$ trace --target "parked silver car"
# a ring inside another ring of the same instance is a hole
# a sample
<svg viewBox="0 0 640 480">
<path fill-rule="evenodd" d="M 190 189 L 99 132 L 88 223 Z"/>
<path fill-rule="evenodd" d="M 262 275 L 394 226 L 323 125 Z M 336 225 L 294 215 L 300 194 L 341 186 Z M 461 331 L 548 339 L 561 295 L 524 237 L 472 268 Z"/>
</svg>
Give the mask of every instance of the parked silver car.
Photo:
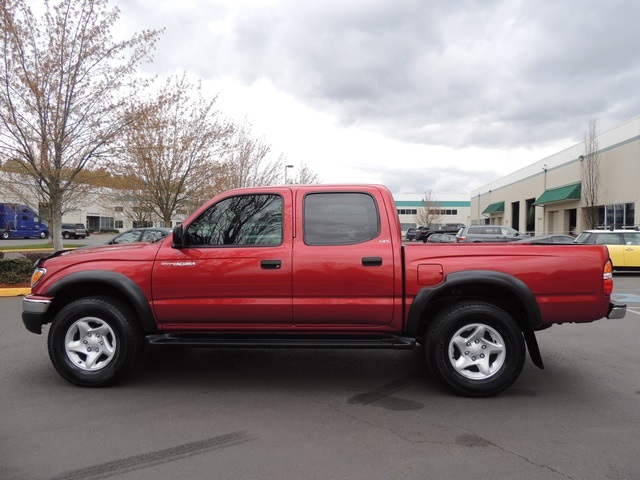
<svg viewBox="0 0 640 480">
<path fill-rule="evenodd" d="M 487 242 L 508 242 L 517 241 L 522 239 L 525 237 L 519 232 L 513 228 L 497 225 L 483 225 L 479 226 L 468 226 L 460 229 L 456 235 L 458 242 L 474 243 Z"/>
</svg>

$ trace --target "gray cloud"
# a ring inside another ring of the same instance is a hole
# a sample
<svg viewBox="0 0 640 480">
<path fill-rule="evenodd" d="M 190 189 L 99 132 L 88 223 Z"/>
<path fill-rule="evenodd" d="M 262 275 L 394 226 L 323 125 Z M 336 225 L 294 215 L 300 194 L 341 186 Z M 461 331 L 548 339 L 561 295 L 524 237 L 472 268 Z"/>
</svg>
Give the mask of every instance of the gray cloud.
<svg viewBox="0 0 640 480">
<path fill-rule="evenodd" d="M 285 1 L 237 5 L 195 0 L 183 11 L 172 2 L 156 3 L 140 0 L 121 8 L 146 28 L 168 27 L 152 68 L 162 72 L 186 70 L 204 79 L 232 77 L 247 85 L 264 78 L 305 106 L 331 114 L 344 126 L 357 126 L 403 142 L 460 148 L 479 147 L 486 149 L 543 148 L 561 141 L 581 142 L 589 117 L 597 117 L 600 130 L 611 128 L 640 114 L 640 56 L 635 52 L 640 44 L 640 2 L 587 0 L 521 2 L 509 0 L 431 0 L 326 0 L 322 2 Z M 476 172 L 456 171 L 436 165 L 428 175 L 410 170 L 414 190 L 423 191 L 436 180 L 443 188 L 469 191 L 464 185 L 491 182 L 496 176 L 495 171 L 478 168 Z M 384 181 L 402 187 L 405 172 L 388 169 Z"/>
<path fill-rule="evenodd" d="M 212 36 L 207 43 L 215 60 L 206 67 L 213 76 L 231 70 L 248 84 L 264 76 L 308 105 L 335 113 L 345 125 L 360 125 L 406 141 L 453 146 L 525 146 L 567 137 L 580 138 L 588 116 L 601 117 L 601 124 L 614 125 L 635 116 L 640 110 L 640 95 L 635 87 L 640 69 L 640 58 L 634 51 L 640 43 L 640 3 L 615 1 L 513 2 L 430 2 L 407 0 L 392 2 L 302 2 L 290 0 L 274 7 L 267 6 L 243 12 L 234 19 L 231 36 Z"/>
</svg>

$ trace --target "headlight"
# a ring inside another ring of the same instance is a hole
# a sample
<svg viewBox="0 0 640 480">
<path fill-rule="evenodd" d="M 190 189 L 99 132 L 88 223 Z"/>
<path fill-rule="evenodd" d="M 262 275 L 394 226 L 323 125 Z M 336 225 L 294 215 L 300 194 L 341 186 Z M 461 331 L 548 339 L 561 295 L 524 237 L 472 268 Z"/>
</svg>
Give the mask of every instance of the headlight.
<svg viewBox="0 0 640 480">
<path fill-rule="evenodd" d="M 33 288 L 40 280 L 46 273 L 46 269 L 42 268 L 36 268 L 33 273 L 31 279 L 31 287 Z"/>
</svg>

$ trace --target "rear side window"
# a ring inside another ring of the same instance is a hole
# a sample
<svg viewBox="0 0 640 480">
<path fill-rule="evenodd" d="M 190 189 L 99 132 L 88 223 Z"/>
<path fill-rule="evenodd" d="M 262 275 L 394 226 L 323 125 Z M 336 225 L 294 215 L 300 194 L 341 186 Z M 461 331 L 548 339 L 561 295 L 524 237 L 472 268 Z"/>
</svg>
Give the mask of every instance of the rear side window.
<svg viewBox="0 0 640 480">
<path fill-rule="evenodd" d="M 187 228 L 187 244 L 191 246 L 276 246 L 282 244 L 283 232 L 282 216 L 283 210 L 283 201 L 279 195 L 271 194 L 233 196 L 223 200 L 210 207 Z"/>
<path fill-rule="evenodd" d="M 345 245 L 366 242 L 378 236 L 380 232 L 380 226 L 377 206 L 372 196 L 365 193 L 314 193 L 306 196 L 304 202 L 304 216 L 303 220 L 304 242 L 308 245 Z"/>
<path fill-rule="evenodd" d="M 484 234 L 484 227 L 469 227 L 467 233 L 470 234 Z"/>
<path fill-rule="evenodd" d="M 604 233 L 600 234 L 595 234 L 595 243 L 601 245 L 620 245 L 624 244 L 623 237 L 622 233 Z"/>
</svg>

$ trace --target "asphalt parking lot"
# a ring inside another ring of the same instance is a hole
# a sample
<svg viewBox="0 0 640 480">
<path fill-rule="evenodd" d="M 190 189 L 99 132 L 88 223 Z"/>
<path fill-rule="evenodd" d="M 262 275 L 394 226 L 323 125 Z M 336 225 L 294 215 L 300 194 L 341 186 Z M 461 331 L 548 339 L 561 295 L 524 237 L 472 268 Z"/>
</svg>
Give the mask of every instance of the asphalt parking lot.
<svg viewBox="0 0 640 480">
<path fill-rule="evenodd" d="M 603 320 L 590 324 L 555 326 L 538 334 L 546 370 L 538 370 L 529 360 L 515 385 L 499 396 L 483 400 L 454 397 L 434 382 L 423 363 L 421 351 L 209 349 L 147 349 L 143 363 L 125 383 L 106 389 L 85 389 L 72 386 L 59 377 L 49 362 L 45 337 L 26 332 L 20 320 L 21 298 L 0 298 L 0 479 L 176 479 L 466 479 L 470 478 L 569 479 L 640 479 L 640 347 L 640 274 L 621 274 L 616 276 L 616 298 L 630 305 L 623 320 Z"/>
</svg>

